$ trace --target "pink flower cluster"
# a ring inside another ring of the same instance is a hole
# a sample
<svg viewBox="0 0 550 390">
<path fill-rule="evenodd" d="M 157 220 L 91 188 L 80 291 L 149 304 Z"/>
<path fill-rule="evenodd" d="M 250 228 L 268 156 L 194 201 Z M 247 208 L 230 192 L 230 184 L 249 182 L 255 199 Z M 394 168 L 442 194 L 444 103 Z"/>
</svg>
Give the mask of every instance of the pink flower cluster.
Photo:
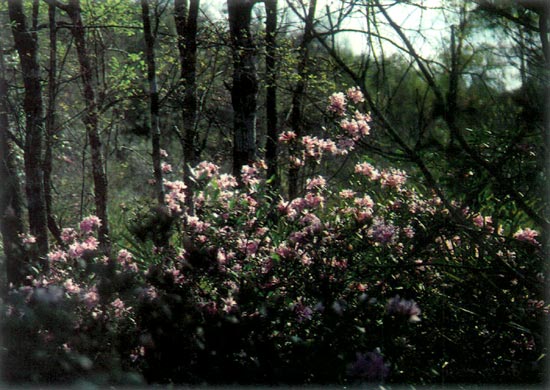
<svg viewBox="0 0 550 390">
<path fill-rule="evenodd" d="M 206 161 L 202 161 L 194 168 L 193 173 L 195 177 L 197 180 L 206 179 L 210 179 L 219 172 L 219 166 L 213 163 Z"/>
<path fill-rule="evenodd" d="M 80 224 L 80 229 L 82 233 L 90 233 L 95 229 L 99 228 L 101 225 L 101 221 L 98 217 L 94 215 L 90 215 L 82 220 Z"/>
<path fill-rule="evenodd" d="M 340 92 L 338 93 L 333 93 L 329 98 L 329 105 L 327 108 L 327 110 L 334 113 L 339 116 L 341 116 L 345 115 L 347 102 L 344 93 Z"/>
<path fill-rule="evenodd" d="M 538 237 L 539 233 L 535 230 L 529 228 L 521 229 L 521 228 L 512 236 L 516 239 L 523 242 L 529 243 L 533 245 L 538 246 L 540 245 L 536 238 Z"/>
<path fill-rule="evenodd" d="M 187 187 L 183 181 L 169 181 L 165 180 L 164 182 L 165 190 L 166 188 L 165 201 L 166 205 L 172 213 L 176 214 L 180 214 L 183 212 L 183 208 L 186 196 L 185 191 Z"/>
</svg>

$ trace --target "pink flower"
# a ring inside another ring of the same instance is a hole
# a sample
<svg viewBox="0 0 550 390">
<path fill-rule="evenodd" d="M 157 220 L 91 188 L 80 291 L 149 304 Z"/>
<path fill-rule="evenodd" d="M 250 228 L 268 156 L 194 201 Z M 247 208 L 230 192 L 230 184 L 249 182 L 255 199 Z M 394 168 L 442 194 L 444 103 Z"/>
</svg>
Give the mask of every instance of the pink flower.
<svg viewBox="0 0 550 390">
<path fill-rule="evenodd" d="M 296 134 L 294 131 L 286 131 L 282 133 L 281 133 L 278 138 L 279 142 L 286 143 L 287 143 L 295 139 L 297 135 Z"/>
<path fill-rule="evenodd" d="M 67 257 L 67 253 L 65 251 L 61 250 L 57 250 L 48 253 L 48 259 L 50 262 L 65 261 L 66 261 Z"/>
<path fill-rule="evenodd" d="M 364 97 L 362 91 L 357 87 L 351 87 L 353 88 L 349 88 L 346 92 L 347 97 L 356 104 L 362 102 L 364 102 Z"/>
<path fill-rule="evenodd" d="M 345 199 L 349 199 L 354 197 L 355 193 L 356 192 L 350 189 L 344 189 L 345 190 L 341 190 L 339 193 L 340 198 Z"/>
<path fill-rule="evenodd" d="M 309 179 L 307 179 L 306 189 L 309 190 L 317 189 L 321 189 L 325 188 L 326 184 L 326 180 L 321 176 L 317 176 L 317 177 Z"/>
<path fill-rule="evenodd" d="M 227 313 L 229 313 L 237 309 L 238 307 L 237 303 L 233 297 L 231 295 L 226 298 L 222 298 L 223 306 L 222 310 Z"/>
<path fill-rule="evenodd" d="M 132 254 L 125 249 L 121 249 L 118 253 L 117 260 L 121 263 L 131 262 L 133 259 L 133 258 Z"/>
<path fill-rule="evenodd" d="M 120 318 L 127 312 L 132 308 L 130 307 L 126 308 L 124 302 L 119 298 L 115 299 L 112 303 L 111 301 L 111 305 L 115 310 L 115 317 Z"/>
<path fill-rule="evenodd" d="M 358 173 L 365 176 L 374 181 L 379 179 L 380 175 L 379 171 L 370 164 L 366 162 L 364 162 L 355 165 L 355 173 Z"/>
<path fill-rule="evenodd" d="M 97 292 L 97 288 L 95 286 L 83 295 L 83 301 L 89 310 L 95 307 L 99 302 L 99 296 Z"/>
<path fill-rule="evenodd" d="M 369 236 L 376 242 L 382 244 L 393 244 L 397 237 L 397 229 L 394 225 L 389 224 L 382 220 L 376 220 L 374 224 L 371 227 L 368 232 Z"/>
<path fill-rule="evenodd" d="M 369 195 L 365 195 L 361 198 L 355 198 L 354 201 L 355 204 L 360 207 L 366 208 L 370 208 L 374 207 L 374 202 L 370 196 Z"/>
<path fill-rule="evenodd" d="M 394 188 L 399 190 L 406 181 L 407 176 L 405 172 L 397 169 L 391 168 L 389 171 L 385 170 L 382 172 L 381 179 L 381 183 L 383 187 L 389 187 Z"/>
<path fill-rule="evenodd" d="M 492 232 L 495 230 L 492 226 L 492 217 L 490 216 L 482 216 L 478 213 L 472 220 L 474 224 L 478 227 L 487 229 L 488 231 Z"/>
<path fill-rule="evenodd" d="M 171 164 L 170 164 L 163 162 L 161 164 L 161 168 L 163 173 L 168 173 L 172 172 L 172 168 Z"/>
<path fill-rule="evenodd" d="M 23 244 L 28 245 L 36 243 L 36 237 L 33 237 L 35 236 L 28 234 L 22 233 L 18 235 L 21 240 Z"/>
<path fill-rule="evenodd" d="M 70 228 L 63 228 L 61 234 L 61 238 L 64 243 L 68 243 L 74 241 L 74 239 L 77 237 L 77 233 L 74 229 Z"/>
<path fill-rule="evenodd" d="M 88 237 L 82 244 L 82 247 L 86 250 L 93 251 L 97 249 L 99 245 L 99 243 L 97 239 L 95 237 L 91 236 L 92 237 Z"/>
<path fill-rule="evenodd" d="M 520 241 L 526 242 L 537 246 L 541 244 L 536 240 L 536 236 L 537 238 L 539 234 L 536 230 L 533 230 L 529 228 L 521 229 L 521 228 L 512 236 L 516 239 Z"/>
<path fill-rule="evenodd" d="M 194 172 L 194 176 L 198 179 L 209 179 L 218 174 L 219 168 L 216 164 L 210 163 L 212 162 L 203 161 L 196 166 Z"/>
<path fill-rule="evenodd" d="M 101 226 L 101 221 L 98 217 L 94 215 L 91 215 L 85 218 L 84 218 L 80 224 L 80 228 L 81 232 L 86 233 L 90 233 L 93 229 L 98 228 Z"/>
<path fill-rule="evenodd" d="M 81 290 L 77 283 L 75 284 L 72 279 L 67 279 L 64 284 L 64 286 L 67 291 L 67 292 L 72 293 L 78 294 L 80 291 Z"/>
<path fill-rule="evenodd" d="M 244 184 L 250 186 L 257 185 L 260 181 L 258 177 L 259 172 L 258 171 L 256 167 L 252 167 L 248 165 L 243 165 L 241 169 L 241 178 Z"/>
<path fill-rule="evenodd" d="M 346 99 L 343 93 L 339 92 L 341 93 L 333 93 L 329 98 L 330 103 L 328 107 L 327 106 L 328 111 L 333 112 L 337 115 L 342 117 L 345 113 L 346 109 Z"/>
<path fill-rule="evenodd" d="M 238 183 L 234 176 L 227 174 L 222 174 L 219 176 L 218 183 L 220 189 L 227 189 L 237 187 Z"/>
</svg>

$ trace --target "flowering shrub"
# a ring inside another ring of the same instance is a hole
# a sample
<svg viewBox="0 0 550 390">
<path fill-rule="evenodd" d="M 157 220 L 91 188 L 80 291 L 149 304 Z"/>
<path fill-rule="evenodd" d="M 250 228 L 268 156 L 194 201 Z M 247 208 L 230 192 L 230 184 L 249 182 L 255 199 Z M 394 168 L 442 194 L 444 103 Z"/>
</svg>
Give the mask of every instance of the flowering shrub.
<svg viewBox="0 0 550 390">
<path fill-rule="evenodd" d="M 346 188 L 334 188 L 322 174 L 307 179 L 303 195 L 287 200 L 270 191 L 265 179 L 266 166 L 260 161 L 242 168 L 240 180 L 223 172 L 212 162 L 202 162 L 192 170 L 196 182 L 193 215 L 185 207 L 185 185 L 178 181 L 166 181 L 166 207 L 175 225 L 168 245 L 145 251 L 122 249 L 110 259 L 99 255 L 94 233 L 101 222 L 91 215 L 80 224 L 80 230 L 64 229 L 64 246 L 51 248 L 49 273 L 29 277 L 30 285 L 13 289 L 3 309 L 7 334 L 20 334 L 19 324 L 25 323 L 25 336 L 42 347 L 42 355 L 25 362 L 13 340 L 8 343 L 6 360 L 27 367 L 26 377 L 9 379 L 47 381 L 49 373 L 31 369 L 32 365 L 55 357 L 66 380 L 108 370 L 111 382 L 140 379 L 164 383 L 356 383 L 371 381 L 434 383 L 444 376 L 456 381 L 478 380 L 485 376 L 506 382 L 536 380 L 543 351 L 541 320 L 549 308 L 541 299 L 541 256 L 536 231 L 526 228 L 507 233 L 490 218 L 453 203 L 451 211 L 436 195 L 422 193 L 408 184 L 407 172 L 392 168 L 379 169 L 366 160 L 357 163 Z M 282 133 L 279 142 L 291 150 L 294 164 L 319 163 L 327 153 L 333 159 L 350 153 L 358 141 L 370 133 L 370 116 L 356 111 L 349 115 L 350 107 L 363 100 L 358 88 L 331 96 L 329 109 L 334 115 L 336 132 L 323 138 Z"/>
</svg>

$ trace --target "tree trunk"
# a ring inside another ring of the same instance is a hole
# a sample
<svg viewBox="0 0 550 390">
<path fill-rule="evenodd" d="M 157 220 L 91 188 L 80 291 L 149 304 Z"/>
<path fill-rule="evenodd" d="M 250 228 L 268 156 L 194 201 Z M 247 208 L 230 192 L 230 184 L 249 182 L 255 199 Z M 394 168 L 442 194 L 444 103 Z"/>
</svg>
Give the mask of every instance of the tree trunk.
<svg viewBox="0 0 550 390">
<path fill-rule="evenodd" d="M 277 0 L 265 0 L 266 14 L 266 70 L 267 76 L 266 99 L 266 124 L 267 130 L 266 153 L 267 177 L 272 180 L 271 185 L 272 188 L 278 188 L 279 184 L 279 179 L 277 174 L 278 168 L 277 157 L 278 135 L 277 112 L 277 92 L 276 81 L 277 77 L 276 66 L 276 39 L 277 17 Z"/>
<path fill-rule="evenodd" d="M 29 258 L 18 235 L 24 233 L 23 210 L 23 200 L 15 164 L 13 149 L 9 137 L 9 128 L 7 98 L 8 86 L 5 76 L 5 70 L 2 53 L 0 56 L 0 180 L 1 184 L 0 189 L 0 229 L 2 236 L 3 248 L 5 257 L 6 285 L 1 287 L 3 296 L 6 292 L 7 288 L 11 283 L 16 286 L 22 284 L 29 273 Z"/>
<path fill-rule="evenodd" d="M 56 83 L 57 61 L 57 40 L 56 17 L 56 8 L 52 5 L 48 5 L 49 25 L 50 47 L 50 53 L 48 75 L 48 102 L 46 110 L 45 131 L 46 138 L 45 143 L 45 149 L 43 166 L 44 182 L 44 191 L 48 230 L 60 245 L 62 242 L 60 229 L 55 220 L 52 210 L 52 196 L 51 191 L 52 187 L 51 180 L 52 172 L 53 148 L 57 131 L 56 127 L 55 114 L 57 87 Z"/>
<path fill-rule="evenodd" d="M 200 0 L 190 0 L 189 4 L 187 0 L 174 0 L 174 15 L 178 39 L 178 47 L 181 71 L 180 78 L 181 87 L 183 91 L 182 118 L 182 128 L 183 132 L 180 138 L 184 156 L 184 182 L 187 187 L 187 191 L 186 204 L 190 215 L 194 214 L 193 199 L 194 181 L 192 180 L 190 168 L 198 163 L 197 140 L 197 94 L 196 90 L 197 24 Z"/>
<path fill-rule="evenodd" d="M 307 64 L 309 60 L 309 55 L 308 46 L 313 36 L 313 24 L 317 0 L 311 0 L 308 9 L 308 14 L 306 15 L 304 32 L 302 40 L 300 44 L 300 61 L 298 64 L 297 72 L 299 77 L 292 96 L 292 105 L 290 117 L 290 125 L 292 129 L 298 137 L 303 136 L 303 120 L 302 116 L 303 106 L 303 98 L 306 86 L 306 78 Z M 288 193 L 289 199 L 293 199 L 298 195 L 299 189 L 299 167 L 290 166 L 288 176 Z"/>
<path fill-rule="evenodd" d="M 26 180 L 25 191 L 27 196 L 29 228 L 31 234 L 36 237 L 36 254 L 44 259 L 41 263 L 46 266 L 45 256 L 48 250 L 47 220 L 44 194 L 42 164 L 43 111 L 42 94 L 40 80 L 40 70 L 38 62 L 38 45 L 36 33 L 28 30 L 21 0 L 8 1 L 10 21 L 11 21 L 15 47 L 19 55 L 25 92 L 24 103 L 26 126 L 24 149 L 24 160 Z"/>
<path fill-rule="evenodd" d="M 242 165 L 248 164 L 256 159 L 256 124 L 258 81 L 256 66 L 256 50 L 253 43 L 250 29 L 251 13 L 255 0 L 228 0 L 228 11 L 230 32 L 233 54 L 233 84 L 231 90 L 232 103 L 234 115 L 233 154 L 233 174 L 239 178 Z"/>
<path fill-rule="evenodd" d="M 68 5 L 61 5 L 57 2 L 56 5 L 66 11 L 72 22 L 71 31 L 75 42 L 83 85 L 83 91 L 86 108 L 83 119 L 89 140 L 91 150 L 92 166 L 92 173 L 94 184 L 94 199 L 96 210 L 96 214 L 100 219 L 102 224 L 99 229 L 98 237 L 102 251 L 107 254 L 110 252 L 109 228 L 107 207 L 108 193 L 108 186 L 106 174 L 104 168 L 104 164 L 101 141 L 99 133 L 98 116 L 96 100 L 92 77 L 92 70 L 86 45 L 85 30 L 81 15 L 80 0 L 70 0 Z"/>
<path fill-rule="evenodd" d="M 149 87 L 150 113 L 150 124 L 152 144 L 152 154 L 153 166 L 157 198 L 159 205 L 165 205 L 164 194 L 163 178 L 161 166 L 160 143 L 160 127 L 159 104 L 159 98 L 156 75 L 156 68 L 154 50 L 154 43 L 155 39 L 152 33 L 148 0 L 141 0 L 142 13 L 145 42 L 145 49 L 147 68 L 147 72 Z"/>
</svg>

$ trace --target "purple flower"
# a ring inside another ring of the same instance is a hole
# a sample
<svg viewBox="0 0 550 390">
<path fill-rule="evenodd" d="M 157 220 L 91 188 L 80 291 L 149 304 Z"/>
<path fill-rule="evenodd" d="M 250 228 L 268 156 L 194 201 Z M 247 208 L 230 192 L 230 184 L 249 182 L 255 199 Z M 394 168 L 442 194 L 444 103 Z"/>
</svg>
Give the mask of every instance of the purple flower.
<svg viewBox="0 0 550 390">
<path fill-rule="evenodd" d="M 391 315 L 398 315 L 408 317 L 410 322 L 419 322 L 420 320 L 419 316 L 422 312 L 414 300 L 408 300 L 401 298 L 398 294 L 396 296 L 388 300 L 386 307 L 387 313 Z"/>
<path fill-rule="evenodd" d="M 372 381 L 379 381 L 385 379 L 389 373 L 389 364 L 384 363 L 383 356 L 376 350 L 364 354 L 356 353 L 356 360 L 347 367 L 347 374 L 351 377 L 361 380 Z"/>
</svg>

